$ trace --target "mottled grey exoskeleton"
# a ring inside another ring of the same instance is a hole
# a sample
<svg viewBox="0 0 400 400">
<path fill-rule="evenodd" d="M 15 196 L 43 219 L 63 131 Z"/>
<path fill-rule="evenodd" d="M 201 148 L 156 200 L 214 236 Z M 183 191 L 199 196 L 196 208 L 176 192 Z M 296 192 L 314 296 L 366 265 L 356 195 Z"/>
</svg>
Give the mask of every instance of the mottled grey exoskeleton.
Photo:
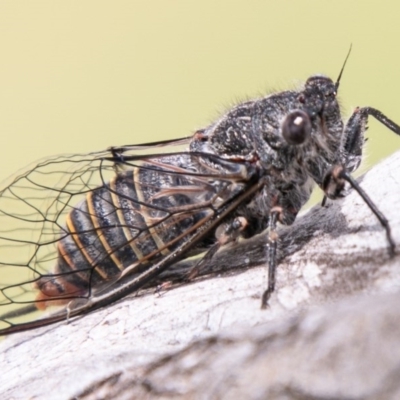
<svg viewBox="0 0 400 400">
<path fill-rule="evenodd" d="M 336 199 L 344 196 L 346 181 L 357 190 L 385 228 L 389 244 L 389 253 L 394 254 L 394 243 L 391 237 L 389 223 L 365 193 L 349 174 L 358 168 L 361 161 L 368 116 L 371 115 L 397 134 L 400 134 L 400 127 L 376 109 L 369 107 L 357 108 L 346 123 L 343 122 L 337 97 L 341 73 L 336 83 L 329 78 L 321 75 L 316 75 L 309 78 L 302 89 L 276 93 L 259 100 L 249 101 L 232 109 L 218 121 L 196 135 L 191 144 L 191 150 L 219 155 L 234 160 L 246 160 L 256 168 L 257 179 L 263 179 L 265 183 L 258 192 L 238 207 L 227 220 L 234 220 L 239 216 L 244 218 L 245 223 L 239 224 L 242 234 L 251 236 L 263 230 L 268 226 L 270 230 L 269 257 L 269 286 L 263 297 L 262 306 L 265 307 L 275 284 L 276 221 L 288 225 L 292 224 L 300 210 L 310 197 L 314 184 L 318 185 L 329 199 Z"/>
</svg>

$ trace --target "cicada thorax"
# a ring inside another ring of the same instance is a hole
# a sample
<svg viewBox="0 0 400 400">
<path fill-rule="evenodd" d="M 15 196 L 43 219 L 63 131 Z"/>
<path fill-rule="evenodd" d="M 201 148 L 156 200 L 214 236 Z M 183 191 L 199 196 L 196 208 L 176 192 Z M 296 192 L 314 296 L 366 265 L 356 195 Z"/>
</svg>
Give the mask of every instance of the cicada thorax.
<svg viewBox="0 0 400 400">
<path fill-rule="evenodd" d="M 232 214 L 232 219 L 236 216 L 244 216 L 248 222 L 247 228 L 243 234 L 250 236 L 259 233 L 267 227 L 270 211 L 278 206 L 281 210 L 280 222 L 288 225 L 292 224 L 301 208 L 308 200 L 312 192 L 313 182 L 308 170 L 308 156 L 318 147 L 315 142 L 320 139 L 309 138 L 310 134 L 304 142 L 296 146 L 289 144 L 282 134 L 282 125 L 303 106 L 298 99 L 299 93 L 294 91 L 288 91 L 283 93 L 272 95 L 259 100 L 243 103 L 231 110 L 218 121 L 195 135 L 190 145 L 192 150 L 216 154 L 231 160 L 246 160 L 257 166 L 260 176 L 264 176 L 265 186 Z M 314 129 L 313 134 L 317 137 L 316 131 L 321 127 L 317 124 L 312 127 L 309 121 L 309 130 Z M 321 145 L 326 147 L 325 138 Z"/>
<path fill-rule="evenodd" d="M 324 178 L 342 157 L 341 145 L 344 126 L 336 96 L 336 84 L 329 78 L 322 76 L 314 76 L 308 80 L 303 91 L 289 91 L 273 94 L 261 99 L 243 103 L 232 109 L 217 121 L 196 135 L 191 143 L 191 148 L 197 151 L 210 152 L 233 160 L 238 159 L 254 160 L 262 174 L 267 177 L 265 187 L 257 193 L 245 210 L 248 221 L 255 220 L 257 225 L 263 228 L 266 224 L 257 224 L 257 221 L 263 218 L 267 220 L 272 208 L 279 207 L 282 211 L 279 217 L 280 222 L 289 225 L 293 223 L 299 211 L 309 199 L 315 183 L 324 188 Z M 357 136 L 355 140 L 361 143 L 361 139 Z M 350 143 L 346 147 L 353 147 Z"/>
<path fill-rule="evenodd" d="M 89 298 L 99 288 L 127 273 L 137 274 L 143 271 L 147 265 L 175 250 L 186 238 L 185 233 L 213 211 L 209 208 L 200 205 L 213 197 L 213 190 L 202 188 L 202 194 L 198 192 L 199 183 L 184 175 L 175 173 L 164 160 L 164 168 L 149 166 L 136 167 L 118 174 L 109 182 L 87 193 L 86 197 L 72 209 L 66 218 L 66 224 L 57 243 L 58 259 L 54 270 L 49 275 L 44 275 L 34 284 L 39 291 L 36 300 L 37 309 L 44 309 L 50 305 L 62 305 L 77 297 Z"/>
</svg>

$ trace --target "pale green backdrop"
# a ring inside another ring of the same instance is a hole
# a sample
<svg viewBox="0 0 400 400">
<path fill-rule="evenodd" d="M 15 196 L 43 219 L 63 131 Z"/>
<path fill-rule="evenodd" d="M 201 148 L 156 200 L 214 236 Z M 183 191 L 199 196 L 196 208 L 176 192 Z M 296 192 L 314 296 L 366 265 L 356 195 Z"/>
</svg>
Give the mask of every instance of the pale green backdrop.
<svg viewBox="0 0 400 400">
<path fill-rule="evenodd" d="M 370 104 L 400 123 L 400 56 L 399 51 L 400 29 L 400 3 L 395 1 L 233 1 L 204 0 L 200 1 L 148 0 L 139 1 L 65 0 L 32 1 L 2 0 L 0 8 L 0 181 L 33 160 L 52 154 L 85 152 L 102 149 L 110 146 L 184 136 L 212 121 L 219 113 L 240 100 L 297 85 L 313 73 L 324 73 L 336 79 L 350 45 L 353 49 L 342 80 L 340 95 L 346 116 L 356 106 Z M 367 165 L 400 148 L 400 139 L 374 121 L 370 122 Z"/>
</svg>

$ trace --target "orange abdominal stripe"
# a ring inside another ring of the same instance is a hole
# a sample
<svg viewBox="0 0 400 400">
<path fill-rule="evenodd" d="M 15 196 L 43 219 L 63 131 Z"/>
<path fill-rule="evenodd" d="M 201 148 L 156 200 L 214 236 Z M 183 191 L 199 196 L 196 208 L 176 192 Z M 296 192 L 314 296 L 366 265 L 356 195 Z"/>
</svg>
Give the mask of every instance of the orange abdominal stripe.
<svg viewBox="0 0 400 400">
<path fill-rule="evenodd" d="M 84 295 L 86 291 L 69 282 L 62 277 L 41 277 L 35 284 L 35 286 L 39 291 L 36 297 L 35 304 L 36 308 L 42 311 L 51 306 L 59 306 L 67 304 L 72 299 Z"/>
</svg>

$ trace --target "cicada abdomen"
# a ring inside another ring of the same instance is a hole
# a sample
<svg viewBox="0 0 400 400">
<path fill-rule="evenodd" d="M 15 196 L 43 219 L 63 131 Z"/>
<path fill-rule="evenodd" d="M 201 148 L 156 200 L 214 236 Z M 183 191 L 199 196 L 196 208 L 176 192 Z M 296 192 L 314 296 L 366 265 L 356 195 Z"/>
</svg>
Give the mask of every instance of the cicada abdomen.
<svg viewBox="0 0 400 400">
<path fill-rule="evenodd" d="M 209 159 L 207 167 L 201 168 L 199 158 L 193 153 L 183 153 L 160 157 L 150 156 L 130 162 L 119 160 L 103 153 L 83 157 L 61 158 L 49 160 L 20 175 L 3 190 L 0 197 L 0 217 L 3 221 L 0 242 L 2 253 L 1 268 L 9 273 L 1 278 L 0 323 L 6 334 L 15 325 L 20 326 L 21 315 L 34 310 L 45 310 L 52 306 L 72 306 L 77 299 L 90 299 L 110 286 L 117 288 L 121 277 L 134 277 L 146 272 L 148 268 L 189 242 L 200 226 L 217 215 L 222 206 L 235 196 L 240 185 L 232 184 L 234 175 L 241 180 L 240 164 L 232 162 L 233 171 L 225 170 L 226 174 L 205 173 L 212 163 Z M 9 254 L 4 258 L 4 249 Z M 19 211 L 14 210 L 18 205 Z"/>
<path fill-rule="evenodd" d="M 131 273 L 139 273 L 145 268 L 147 263 L 174 250 L 185 239 L 176 240 L 181 233 L 204 217 L 204 210 L 177 213 L 173 211 L 193 204 L 193 197 L 190 192 L 190 183 L 187 179 L 163 172 L 163 181 L 158 180 L 160 171 L 136 167 L 129 171 L 117 174 L 110 182 L 86 194 L 86 198 L 73 208 L 66 218 L 65 233 L 57 243 L 58 257 L 56 267 L 49 277 L 44 275 L 35 284 L 39 291 L 36 303 L 39 308 L 80 296 L 89 297 L 91 290 L 115 279 L 129 267 Z M 186 194 L 183 194 L 182 185 L 187 187 Z"/>
</svg>

